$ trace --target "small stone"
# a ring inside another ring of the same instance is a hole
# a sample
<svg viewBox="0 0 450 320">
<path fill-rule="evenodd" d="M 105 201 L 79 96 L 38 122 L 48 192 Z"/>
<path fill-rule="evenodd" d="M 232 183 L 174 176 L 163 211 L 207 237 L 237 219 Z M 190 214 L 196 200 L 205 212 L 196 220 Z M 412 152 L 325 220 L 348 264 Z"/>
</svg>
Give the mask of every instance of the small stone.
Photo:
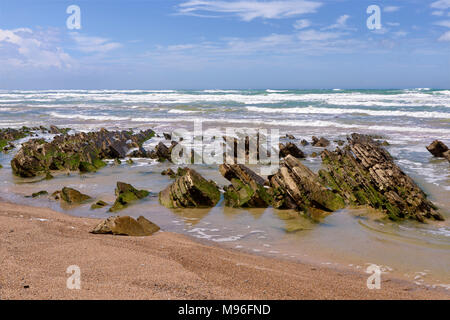
<svg viewBox="0 0 450 320">
<path fill-rule="evenodd" d="M 102 208 L 108 205 L 109 204 L 101 200 L 100 200 L 95 203 L 91 205 L 91 209 L 93 210 Z"/>
</svg>

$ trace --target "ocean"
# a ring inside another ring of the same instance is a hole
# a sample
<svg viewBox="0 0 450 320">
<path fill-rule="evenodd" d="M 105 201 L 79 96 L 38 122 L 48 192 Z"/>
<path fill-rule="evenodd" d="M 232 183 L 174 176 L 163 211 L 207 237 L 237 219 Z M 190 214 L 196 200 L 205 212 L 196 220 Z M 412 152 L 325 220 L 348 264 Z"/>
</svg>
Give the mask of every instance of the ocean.
<svg viewBox="0 0 450 320">
<path fill-rule="evenodd" d="M 60 174 L 50 181 L 33 181 L 12 176 L 9 163 L 15 152 L 0 155 L 0 197 L 7 200 L 30 205 L 44 206 L 73 215 L 103 218 L 107 216 L 106 210 L 90 211 L 89 205 L 61 208 L 59 204 L 46 199 L 28 199 L 23 196 L 42 190 L 52 192 L 65 186 L 74 187 L 94 197 L 112 203 L 116 181 L 124 181 L 153 192 L 148 199 L 120 213 L 135 216 L 143 215 L 161 226 L 163 230 L 182 233 L 204 241 L 254 253 L 293 260 L 314 262 L 339 268 L 364 269 L 372 263 L 382 266 L 383 272 L 393 273 L 414 281 L 420 285 L 450 287 L 450 165 L 446 160 L 433 158 L 425 147 L 437 138 L 450 146 L 450 90 L 437 90 L 420 88 L 399 90 L 142 90 L 56 90 L 34 91 L 0 91 L 0 127 L 11 127 L 51 125 L 82 131 L 96 130 L 102 127 L 109 129 L 138 129 L 151 128 L 160 134 L 182 128 L 192 130 L 195 121 L 202 121 L 204 128 L 250 127 L 255 128 L 278 129 L 281 135 L 294 134 L 297 143 L 302 139 L 311 140 L 312 135 L 327 137 L 330 141 L 343 139 L 352 132 L 380 135 L 390 143 L 386 148 L 394 157 L 397 164 L 414 179 L 440 209 L 447 221 L 438 223 L 422 224 L 410 221 L 395 223 L 381 219 L 379 214 L 362 209 L 345 209 L 316 221 L 289 210 L 259 209 L 234 209 L 224 207 L 222 202 L 213 209 L 186 209 L 168 210 L 158 204 L 157 193 L 172 182 L 159 172 L 175 165 L 136 158 L 134 165 L 109 166 L 94 174 Z M 194 168 L 207 178 L 215 180 L 222 186 L 229 184 L 213 165 L 199 165 Z M 303 162 L 313 170 L 319 170 L 321 163 L 320 158 L 307 157 Z M 308 146 L 300 148 L 308 155 L 323 149 Z M 165 138 L 154 138 L 144 145 L 149 148 Z M 43 135 L 48 140 L 53 135 Z M 336 148 L 334 141 L 329 148 Z"/>
</svg>

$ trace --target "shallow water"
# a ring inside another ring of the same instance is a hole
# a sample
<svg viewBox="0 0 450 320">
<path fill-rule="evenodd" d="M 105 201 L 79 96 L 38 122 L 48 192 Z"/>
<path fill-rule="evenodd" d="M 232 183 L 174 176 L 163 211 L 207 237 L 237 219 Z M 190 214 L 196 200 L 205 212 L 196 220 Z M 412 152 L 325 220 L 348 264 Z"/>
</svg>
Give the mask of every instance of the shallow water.
<svg viewBox="0 0 450 320">
<path fill-rule="evenodd" d="M 37 181 L 12 177 L 9 162 L 15 153 L 0 154 L 0 197 L 19 203 L 47 207 L 73 215 L 103 218 L 108 216 L 107 209 L 89 210 L 90 204 L 61 208 L 59 203 L 44 198 L 32 199 L 23 196 L 42 190 L 53 191 L 69 186 L 109 203 L 114 201 L 115 181 L 124 181 L 152 192 L 151 196 L 120 213 L 135 216 L 144 215 L 167 231 L 183 233 L 202 240 L 258 254 L 362 270 L 372 263 L 382 266 L 383 270 L 425 285 L 436 285 L 446 287 L 450 284 L 450 173 L 448 162 L 431 156 L 425 148 L 433 139 L 440 139 L 450 146 L 450 90 L 330 91 L 235 91 L 172 91 L 168 92 L 132 91 L 64 91 L 6 92 L 0 93 L 0 126 L 7 127 L 53 124 L 84 130 L 97 129 L 102 126 L 109 128 L 152 128 L 159 132 L 180 128 L 193 128 L 192 119 L 204 119 L 204 127 L 248 126 L 280 129 L 280 134 L 291 133 L 299 139 L 310 139 L 311 135 L 325 136 L 331 140 L 344 139 L 347 134 L 354 132 L 381 134 L 390 144 L 388 151 L 395 157 L 397 164 L 419 184 L 439 208 L 447 220 L 439 223 L 421 224 L 410 221 L 391 223 L 376 212 L 362 208 L 341 210 L 325 217 L 308 218 L 291 210 L 225 208 L 222 201 L 213 209 L 184 209 L 170 210 L 158 205 L 157 193 L 173 181 L 159 173 L 171 165 L 146 159 L 135 159 L 135 164 L 111 165 L 94 174 L 55 174 L 55 179 L 48 181 Z M 222 186 L 229 184 L 219 173 L 216 166 L 198 165 L 193 167 L 207 178 L 212 179 Z M 320 168 L 320 157 L 303 160 L 314 171 Z M 322 149 L 308 146 L 301 148 L 308 154 Z M 150 147 L 162 139 L 154 138 L 145 145 Z"/>
</svg>

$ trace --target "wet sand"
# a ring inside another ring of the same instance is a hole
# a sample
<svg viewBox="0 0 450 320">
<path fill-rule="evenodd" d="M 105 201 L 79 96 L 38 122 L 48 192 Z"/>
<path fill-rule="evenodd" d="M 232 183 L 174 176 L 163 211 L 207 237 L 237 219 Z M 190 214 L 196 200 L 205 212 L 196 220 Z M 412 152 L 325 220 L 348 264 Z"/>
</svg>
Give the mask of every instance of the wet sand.
<svg viewBox="0 0 450 320">
<path fill-rule="evenodd" d="M 88 233 L 100 220 L 74 217 L 43 208 L 39 208 L 0 202 L 0 299 L 449 299 L 450 295 L 447 290 L 421 287 L 413 283 L 382 275 L 381 290 L 368 290 L 366 284 L 367 274 L 302 263 L 274 259 L 198 243 L 183 235 L 167 232 L 160 232 L 150 237 L 124 237 L 105 235 L 95 235 Z M 75 264 L 81 268 L 81 290 L 70 290 L 66 288 L 67 275 L 66 268 Z"/>
</svg>

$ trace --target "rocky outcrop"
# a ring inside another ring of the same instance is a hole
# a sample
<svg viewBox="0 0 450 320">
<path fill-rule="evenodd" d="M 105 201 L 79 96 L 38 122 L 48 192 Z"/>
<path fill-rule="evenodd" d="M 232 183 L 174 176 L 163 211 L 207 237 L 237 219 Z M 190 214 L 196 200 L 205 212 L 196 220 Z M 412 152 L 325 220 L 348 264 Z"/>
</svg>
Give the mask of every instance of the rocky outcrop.
<svg viewBox="0 0 450 320">
<path fill-rule="evenodd" d="M 220 173 L 228 180 L 231 182 L 231 185 L 224 188 L 225 205 L 233 207 L 262 208 L 268 207 L 271 203 L 271 196 L 266 187 L 268 186 L 268 182 L 244 165 L 236 164 L 232 165 L 226 164 L 222 164 L 219 168 Z"/>
<path fill-rule="evenodd" d="M 81 204 L 86 202 L 87 201 L 91 200 L 91 197 L 80 192 L 72 188 L 64 187 L 61 191 L 57 191 L 52 194 L 52 197 L 57 200 L 61 200 L 69 204 Z"/>
<path fill-rule="evenodd" d="M 333 192 L 321 184 L 319 177 L 297 159 L 289 154 L 281 164 L 279 171 L 274 175 L 270 177 L 270 184 L 273 189 L 274 200 L 273 205 L 276 208 L 286 208 L 306 211 L 311 207 L 330 212 L 338 210 L 344 207 L 345 203 L 341 196 Z"/>
<path fill-rule="evenodd" d="M 449 150 L 447 146 L 441 141 L 437 140 L 434 140 L 430 145 L 426 147 L 429 152 L 435 157 L 445 157 L 444 153 L 448 151 Z"/>
<path fill-rule="evenodd" d="M 195 171 L 189 168 L 184 169 L 184 174 L 176 179 L 175 182 L 159 193 L 159 199 L 160 203 L 168 208 L 207 207 L 212 207 L 216 205 L 220 199 L 220 192 L 214 181 L 208 181 Z"/>
<path fill-rule="evenodd" d="M 14 145 L 9 142 L 24 138 L 33 134 L 32 130 L 26 127 L 24 127 L 20 129 L 14 129 L 10 128 L 0 129 L 0 151 L 4 151 L 6 152 L 14 148 Z"/>
<path fill-rule="evenodd" d="M 314 136 L 312 138 L 312 146 L 317 147 L 321 147 L 325 148 L 329 146 L 330 145 L 330 141 L 325 138 L 321 137 L 320 139 Z"/>
<path fill-rule="evenodd" d="M 286 138 L 291 140 L 295 140 L 296 139 L 295 136 L 294 136 L 291 134 L 286 134 Z"/>
<path fill-rule="evenodd" d="M 11 166 L 14 174 L 23 177 L 33 177 L 37 175 L 45 173 L 51 170 L 64 170 L 86 172 L 93 172 L 107 165 L 101 159 L 124 158 L 129 150 L 133 148 L 139 148 L 143 142 L 151 138 L 154 134 L 153 130 L 148 130 L 135 134 L 129 131 L 118 131 L 112 132 L 102 129 L 99 132 L 79 133 L 72 135 L 58 135 L 51 142 L 47 142 L 43 139 L 32 139 L 22 145 L 22 147 L 11 162 Z"/>
<path fill-rule="evenodd" d="M 394 162 L 392 157 L 381 145 L 368 136 L 357 134 L 352 134 L 348 145 L 343 149 L 338 148 L 333 153 L 325 149 L 321 154 L 325 169 L 318 171 L 322 181 L 339 194 L 350 204 L 361 205 L 367 205 L 385 212 L 391 220 L 410 218 L 423 222 L 427 219 L 443 220 L 442 216 L 436 211 L 436 207 L 427 199 L 425 194 Z"/>
<path fill-rule="evenodd" d="M 280 156 L 285 158 L 286 157 L 289 155 L 291 155 L 296 158 L 305 158 L 305 154 L 293 143 L 289 142 L 285 144 L 285 145 L 281 143 L 279 144 L 279 148 Z"/>
<path fill-rule="evenodd" d="M 143 190 L 138 190 L 131 185 L 123 182 L 117 182 L 117 186 L 115 192 L 117 197 L 114 204 L 109 210 L 111 212 L 116 212 L 125 208 L 132 203 L 138 200 L 142 199 L 146 197 L 150 194 L 149 191 Z"/>
<path fill-rule="evenodd" d="M 158 226 L 145 218 L 141 216 L 136 220 L 131 217 L 127 216 L 114 216 L 108 218 L 96 226 L 90 233 L 97 234 L 107 234 L 127 236 L 149 236 L 160 230 Z"/>
</svg>

